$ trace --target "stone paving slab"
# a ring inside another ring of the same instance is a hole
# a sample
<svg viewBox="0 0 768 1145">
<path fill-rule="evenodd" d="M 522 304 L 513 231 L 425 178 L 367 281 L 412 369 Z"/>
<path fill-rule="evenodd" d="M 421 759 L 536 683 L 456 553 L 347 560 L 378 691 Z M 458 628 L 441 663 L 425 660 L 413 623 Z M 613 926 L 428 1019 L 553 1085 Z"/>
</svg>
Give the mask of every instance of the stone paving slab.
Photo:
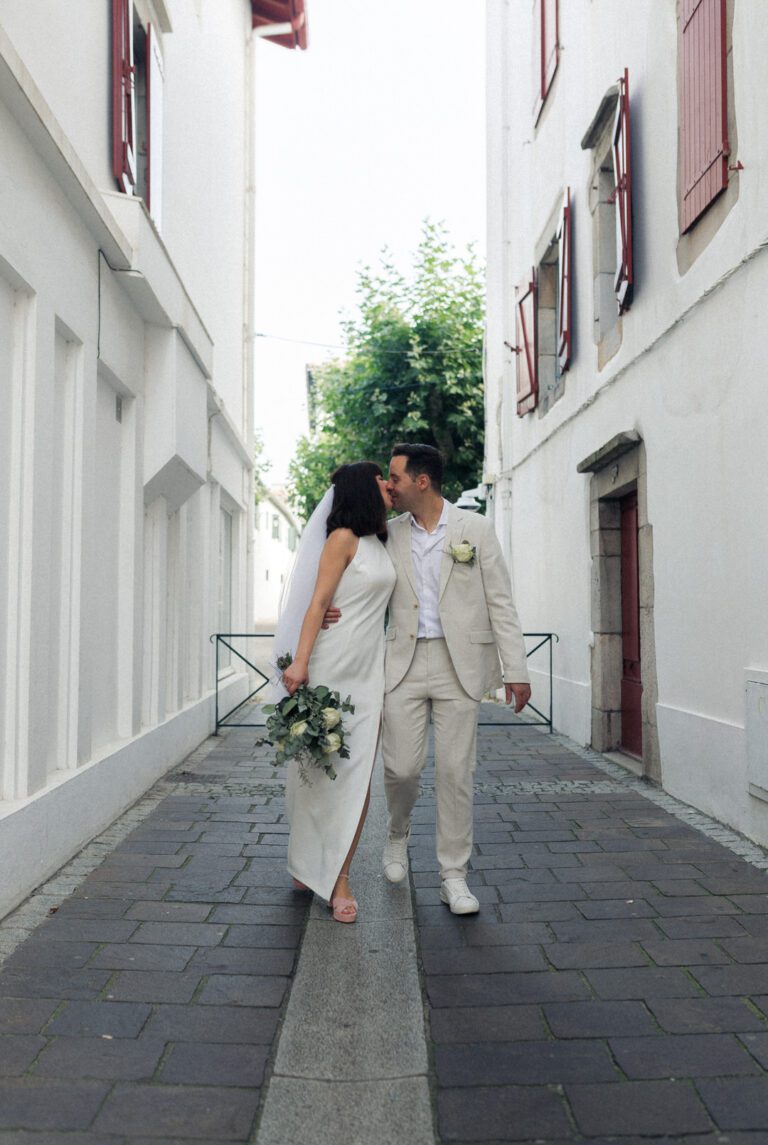
<svg viewBox="0 0 768 1145">
<path fill-rule="evenodd" d="M 412 848 L 421 970 L 426 995 L 440 1141 L 448 1143 L 519 1141 L 543 1145 L 632 1143 L 768 1145 L 768 924 L 766 852 L 598 756 L 536 729 L 481 728 L 476 790 L 476 836 L 469 881 L 481 902 L 480 915 L 456 919 L 438 900 L 439 877 L 434 859 L 434 764 L 430 755 L 416 812 L 417 828 Z"/>
<path fill-rule="evenodd" d="M 414 818 L 411 887 L 389 887 L 380 876 L 381 796 L 363 840 L 355 885 L 362 919 L 354 929 L 331 923 L 321 905 L 291 890 L 285 869 L 286 826 L 282 779 L 253 729 L 234 729 L 202 746 L 0 925 L 0 1145 L 294 1145 L 331 1140 L 342 1145 L 497 1145 L 511 1141 L 526 1145 L 768 1145 L 768 862 L 765 851 L 595 755 L 535 728 L 481 728 L 471 880 L 483 907 L 476 918 L 455 919 L 438 900 L 439 875 L 434 852 L 434 770 L 430 759 Z M 340 1034 L 330 1017 L 344 1002 L 352 1019 Z M 373 1019 L 384 1017 L 392 1032 L 377 1045 Z M 306 1029 L 283 1025 L 291 1003 Z M 316 939 L 296 961 L 308 927 Z M 324 990 L 334 1005 L 324 1011 L 315 1004 Z"/>
<path fill-rule="evenodd" d="M 314 900 L 256 1139 L 258 1145 L 281 1145 L 285 1142 L 305 1141 L 323 1145 L 351 1142 L 361 1145 L 408 1141 L 409 1145 L 433 1145 L 435 1139 L 429 1087 L 429 1068 L 413 919 L 413 896 L 407 883 L 393 887 L 382 877 L 381 854 L 386 828 L 386 806 L 380 767 L 373 780 L 370 812 L 352 871 L 352 883 L 362 911 L 355 926 L 340 925 L 330 919 L 326 904 Z"/>
<path fill-rule="evenodd" d="M 369 1141 L 373 1145 L 426 1145 L 435 1141 L 427 1077 L 409 1077 L 379 1081 L 352 1082 L 344 1081 L 325 1082 L 279 1077 L 270 1084 L 270 1099 L 256 1140 L 274 1145 L 317 1145 L 335 1141 L 340 1145 L 360 1145 Z"/>
<path fill-rule="evenodd" d="M 222 1145 L 251 1140 L 309 908 L 308 898 L 292 891 L 284 866 L 287 838 L 282 783 L 254 729 L 233 729 L 220 739 L 212 738 L 157 784 L 143 799 L 0 925 L 0 1145 Z"/>
</svg>

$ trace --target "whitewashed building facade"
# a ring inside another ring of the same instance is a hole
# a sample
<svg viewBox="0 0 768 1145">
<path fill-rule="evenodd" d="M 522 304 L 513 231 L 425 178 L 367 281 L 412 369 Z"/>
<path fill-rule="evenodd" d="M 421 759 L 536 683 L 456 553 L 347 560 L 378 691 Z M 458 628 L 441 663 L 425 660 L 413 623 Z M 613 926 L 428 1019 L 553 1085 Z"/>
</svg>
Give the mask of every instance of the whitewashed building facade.
<svg viewBox="0 0 768 1145">
<path fill-rule="evenodd" d="M 266 490 L 256 504 L 255 515 L 253 627 L 256 631 L 273 632 L 277 620 L 282 590 L 294 562 L 301 525 L 289 505 L 285 490 L 277 486 Z"/>
<path fill-rule="evenodd" d="M 0 786 L 0 917 L 212 731 L 215 668 L 211 632 L 240 630 L 252 620 L 252 368 L 253 74 L 257 53 L 253 26 L 289 47 L 306 45 L 303 6 L 298 0 L 101 0 L 0 0 Z M 236 702 L 248 689 L 244 674 L 228 664 L 223 699 Z"/>
<path fill-rule="evenodd" d="M 766 507 L 768 395 L 763 377 L 768 347 L 768 201 L 762 184 L 768 165 L 768 106 L 760 91 L 768 43 L 768 12 L 761 0 L 635 0 L 631 3 L 559 0 L 490 0 L 488 7 L 488 104 L 489 188 L 486 475 L 494 520 L 509 557 L 525 629 L 556 632 L 554 725 L 580 743 L 623 754 L 627 761 L 680 798 L 768 845 L 768 511 Z"/>
</svg>

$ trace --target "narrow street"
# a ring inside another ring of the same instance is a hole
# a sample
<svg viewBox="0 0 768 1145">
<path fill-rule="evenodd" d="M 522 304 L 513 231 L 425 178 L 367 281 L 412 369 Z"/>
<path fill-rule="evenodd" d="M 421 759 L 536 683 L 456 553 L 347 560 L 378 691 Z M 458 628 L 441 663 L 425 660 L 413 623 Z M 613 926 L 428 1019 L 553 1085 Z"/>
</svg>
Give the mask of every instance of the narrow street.
<svg viewBox="0 0 768 1145">
<path fill-rule="evenodd" d="M 356 869 L 361 921 L 352 928 L 332 923 L 322 905 L 291 889 L 283 866 L 287 836 L 281 781 L 255 729 L 235 729 L 208 741 L 0 925 L 0 1142 L 4 1145 L 221 1145 L 225 1142 L 286 1143 L 569 1142 L 757 1145 L 766 1140 L 768 1039 L 768 879 L 763 851 L 593 754 L 535 728 L 481 728 L 472 885 L 483 905 L 479 917 L 455 918 L 438 902 L 430 770 L 426 770 L 411 849 L 413 889 L 386 885 L 378 867 L 385 809 L 379 781 Z"/>
</svg>

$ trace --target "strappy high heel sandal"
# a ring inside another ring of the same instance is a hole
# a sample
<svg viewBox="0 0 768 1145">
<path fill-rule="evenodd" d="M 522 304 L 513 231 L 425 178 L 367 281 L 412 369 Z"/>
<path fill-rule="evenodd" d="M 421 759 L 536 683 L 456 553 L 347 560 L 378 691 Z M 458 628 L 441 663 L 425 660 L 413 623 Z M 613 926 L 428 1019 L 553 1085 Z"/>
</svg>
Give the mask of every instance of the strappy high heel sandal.
<svg viewBox="0 0 768 1145">
<path fill-rule="evenodd" d="M 332 912 L 332 916 L 335 921 L 342 923 L 354 923 L 357 917 L 358 905 L 354 898 L 345 897 L 337 894 L 331 900 L 329 904 L 329 908 Z M 349 875 L 343 874 L 339 876 L 348 882 Z"/>
</svg>

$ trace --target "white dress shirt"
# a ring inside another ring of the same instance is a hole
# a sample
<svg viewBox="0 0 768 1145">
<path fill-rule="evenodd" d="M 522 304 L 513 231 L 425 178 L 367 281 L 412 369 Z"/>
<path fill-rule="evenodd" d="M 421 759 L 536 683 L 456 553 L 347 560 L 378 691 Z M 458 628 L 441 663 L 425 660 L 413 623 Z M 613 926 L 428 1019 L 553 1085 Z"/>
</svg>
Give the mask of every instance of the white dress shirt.
<svg viewBox="0 0 768 1145">
<path fill-rule="evenodd" d="M 431 534 L 412 517 L 411 522 L 411 550 L 419 607 L 418 638 L 445 638 L 439 615 L 439 591 L 441 567 L 445 547 L 448 511 L 448 504 L 444 498 L 442 512 L 436 528 Z"/>
</svg>

